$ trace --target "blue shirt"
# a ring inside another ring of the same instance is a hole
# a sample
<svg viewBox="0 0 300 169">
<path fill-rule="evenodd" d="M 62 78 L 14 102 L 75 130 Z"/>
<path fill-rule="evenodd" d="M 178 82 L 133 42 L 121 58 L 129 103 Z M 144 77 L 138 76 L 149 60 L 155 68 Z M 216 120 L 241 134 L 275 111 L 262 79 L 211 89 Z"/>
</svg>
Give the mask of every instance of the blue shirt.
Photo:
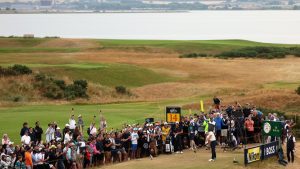
<svg viewBox="0 0 300 169">
<path fill-rule="evenodd" d="M 216 124 L 215 127 L 216 130 L 221 130 L 223 122 L 221 118 L 220 117 L 216 117 L 214 120 Z"/>
</svg>

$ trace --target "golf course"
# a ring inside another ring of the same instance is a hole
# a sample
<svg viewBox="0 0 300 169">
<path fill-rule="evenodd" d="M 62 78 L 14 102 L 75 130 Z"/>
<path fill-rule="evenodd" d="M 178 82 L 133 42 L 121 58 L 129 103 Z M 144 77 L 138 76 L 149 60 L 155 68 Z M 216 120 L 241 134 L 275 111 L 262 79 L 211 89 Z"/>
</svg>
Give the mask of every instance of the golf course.
<svg viewBox="0 0 300 169">
<path fill-rule="evenodd" d="M 72 113 L 76 117 L 81 114 L 87 127 L 92 122 L 95 114 L 96 120 L 100 118 L 100 110 L 107 121 L 108 128 L 119 129 L 125 124 L 143 123 L 146 118 L 154 118 L 156 122 L 165 120 L 165 106 L 182 106 L 183 114 L 198 113 L 200 109 L 199 102 L 203 99 L 205 112 L 213 105 L 212 98 L 218 95 L 224 105 L 233 104 L 236 100 L 242 105 L 249 103 L 265 110 L 282 112 L 289 116 L 293 117 L 300 114 L 300 96 L 295 92 L 300 84 L 300 57 L 290 53 L 278 58 L 264 58 L 262 54 L 257 57 L 218 57 L 224 53 L 256 48 L 283 50 L 287 49 L 295 51 L 300 45 L 275 44 L 263 43 L 241 40 L 205 40 L 193 41 L 149 40 L 112 40 L 80 39 L 44 38 L 24 38 L 16 37 L 6 38 L 2 37 L 0 41 L 0 66 L 4 69 L 16 64 L 25 66 L 31 69 L 33 73 L 15 76 L 0 76 L 0 135 L 7 133 L 12 141 L 19 143 L 21 139 L 19 133 L 23 122 L 28 122 L 31 127 L 36 121 L 40 121 L 41 126 L 45 131 L 49 122 L 56 122 L 62 129 Z M 195 154 L 191 152 L 185 152 L 184 156 L 176 155 L 169 156 L 165 155 L 151 160 L 146 158 L 104 167 L 105 168 L 145 168 L 153 166 L 155 168 L 199 168 L 199 166 L 207 165 L 211 168 L 243 168 L 243 151 L 239 150 L 233 153 L 220 151 L 220 160 L 213 163 L 208 163 L 209 153 L 205 153 L 206 150 L 202 149 Z M 88 83 L 86 92 L 87 96 L 69 99 L 62 96 L 58 98 L 45 97 L 44 92 L 36 81 L 38 74 L 57 80 L 62 80 L 67 85 L 71 84 L 76 80 L 84 80 Z M 249 168 L 255 168 L 265 166 L 265 168 L 279 168 L 280 167 L 270 160 L 250 165 Z M 296 152 L 296 163 L 288 168 L 296 169 L 299 165 L 299 152 Z M 188 166 L 179 165 L 195 160 L 199 158 L 199 161 Z M 233 158 L 237 158 L 239 164 L 232 164 Z M 117 90 L 120 87 L 122 91 Z"/>
</svg>

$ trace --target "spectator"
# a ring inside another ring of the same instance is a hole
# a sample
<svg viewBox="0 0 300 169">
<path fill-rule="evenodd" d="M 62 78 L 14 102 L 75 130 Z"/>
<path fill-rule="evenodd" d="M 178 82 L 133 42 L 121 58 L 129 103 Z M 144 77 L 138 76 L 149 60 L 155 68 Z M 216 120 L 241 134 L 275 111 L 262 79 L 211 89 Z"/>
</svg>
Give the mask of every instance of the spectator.
<svg viewBox="0 0 300 169">
<path fill-rule="evenodd" d="M 215 125 L 215 129 L 217 141 L 218 144 L 222 143 L 221 142 L 221 132 L 222 126 L 224 126 L 222 119 L 220 116 L 220 113 L 216 113 L 216 117 L 214 119 Z"/>
<path fill-rule="evenodd" d="M 71 131 L 69 131 L 71 130 L 67 131 L 64 137 L 64 144 L 65 144 L 69 143 L 72 139 Z"/>
<path fill-rule="evenodd" d="M 289 129 L 287 139 L 287 154 L 288 162 L 292 162 L 292 163 L 294 162 L 294 158 L 295 146 L 296 140 L 291 131 Z"/>
<path fill-rule="evenodd" d="M 54 135 L 55 140 L 59 142 L 62 140 L 62 135 L 60 131 L 60 127 L 57 127 Z"/>
<path fill-rule="evenodd" d="M 2 145 L 6 145 L 4 144 L 9 145 L 11 142 L 7 134 L 3 134 L 2 141 Z"/>
<path fill-rule="evenodd" d="M 28 132 L 27 130 L 23 136 L 22 135 L 21 142 L 23 146 L 29 146 L 31 143 L 31 139 L 29 135 L 28 136 Z"/>
<path fill-rule="evenodd" d="M 131 159 L 135 159 L 136 157 L 137 146 L 138 142 L 137 141 L 139 137 L 137 132 L 137 128 L 134 128 L 132 133 L 131 134 L 130 138 L 131 142 Z"/>
<path fill-rule="evenodd" d="M 14 168 L 17 169 L 26 169 L 26 166 L 24 162 L 23 161 L 23 157 L 22 156 L 18 156 L 18 160 L 17 160 L 15 165 Z"/>
<path fill-rule="evenodd" d="M 26 146 L 25 150 L 26 148 L 25 157 L 25 161 L 26 169 L 33 169 L 33 167 L 32 154 L 31 156 L 32 151 L 31 147 L 27 146 Z"/>
<path fill-rule="evenodd" d="M 191 120 L 189 124 L 188 133 L 190 142 L 190 146 L 191 150 L 193 150 L 196 154 L 197 145 L 196 147 L 195 140 L 195 136 L 197 131 L 196 128 L 196 124 L 193 118 L 191 118 Z"/>
<path fill-rule="evenodd" d="M 74 118 L 74 114 L 72 115 L 71 116 L 69 120 L 69 126 L 72 133 L 74 132 L 76 126 L 76 122 Z"/>
<path fill-rule="evenodd" d="M 222 120 L 221 135 L 221 142 L 224 146 L 225 145 L 227 141 L 228 131 L 229 119 L 227 114 L 225 113 L 224 112 Z"/>
<path fill-rule="evenodd" d="M 35 145 L 36 141 L 36 136 L 32 127 L 29 127 L 29 134 L 28 135 L 30 136 L 31 142 L 33 142 Z"/>
<path fill-rule="evenodd" d="M 20 137 L 24 136 L 26 131 L 27 133 L 29 131 L 28 126 L 28 124 L 29 123 L 25 122 L 23 123 L 23 127 L 20 132 Z"/>
<path fill-rule="evenodd" d="M 249 142 L 249 140 L 253 140 L 254 128 L 254 122 L 251 118 L 251 114 L 249 117 L 246 117 L 245 125 L 246 131 L 246 140 L 248 144 Z"/>
<path fill-rule="evenodd" d="M 54 140 L 54 132 L 55 134 L 54 124 L 53 123 L 50 123 L 49 122 L 48 127 L 45 133 L 46 135 L 46 143 L 50 143 L 51 140 Z"/>
<path fill-rule="evenodd" d="M 3 169 L 7 169 L 10 167 L 10 163 L 11 162 L 7 161 L 7 156 L 6 155 L 2 155 L 1 158 L 0 167 Z"/>
<path fill-rule="evenodd" d="M 43 130 L 40 126 L 40 124 L 38 120 L 35 124 L 36 125 L 34 129 L 34 131 L 36 138 L 37 143 L 40 143 L 42 139 Z"/>
<path fill-rule="evenodd" d="M 104 150 L 105 158 L 105 162 L 106 164 L 110 164 L 111 160 L 111 149 L 112 143 L 110 139 L 110 134 L 108 133 L 105 134 L 105 139 L 103 145 L 104 143 Z"/>
<path fill-rule="evenodd" d="M 91 124 L 89 128 L 90 129 L 89 132 L 90 130 L 89 135 L 90 135 L 95 137 L 97 133 L 97 129 L 94 122 L 92 123 Z"/>
<path fill-rule="evenodd" d="M 221 101 L 218 97 L 217 99 L 217 96 L 214 96 L 213 100 L 214 106 L 215 104 L 215 109 L 219 110 L 220 108 Z"/>
<path fill-rule="evenodd" d="M 170 134 L 170 128 L 167 122 L 165 122 L 163 127 L 162 128 L 162 139 L 163 145 L 165 145 L 166 139 Z"/>
<path fill-rule="evenodd" d="M 261 119 L 256 110 L 254 111 L 253 112 L 252 119 L 254 123 L 254 142 L 257 143 L 261 143 L 261 128 L 262 124 Z"/>
<path fill-rule="evenodd" d="M 80 132 L 83 133 L 84 129 L 84 122 L 82 118 L 82 117 L 81 113 L 78 117 L 78 119 L 77 124 Z"/>
<path fill-rule="evenodd" d="M 182 154 L 183 152 L 182 139 L 181 137 L 183 133 L 182 125 L 179 125 L 181 124 L 177 121 L 175 124 L 174 130 L 175 146 L 176 146 L 175 150 L 177 154 L 180 153 Z"/>
</svg>

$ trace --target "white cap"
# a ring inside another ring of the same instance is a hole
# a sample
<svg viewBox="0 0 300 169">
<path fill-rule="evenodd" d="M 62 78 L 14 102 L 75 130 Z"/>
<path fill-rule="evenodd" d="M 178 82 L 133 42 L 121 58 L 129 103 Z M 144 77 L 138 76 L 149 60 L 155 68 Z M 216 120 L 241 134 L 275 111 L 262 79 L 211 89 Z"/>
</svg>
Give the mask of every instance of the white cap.
<svg viewBox="0 0 300 169">
<path fill-rule="evenodd" d="M 69 127 L 71 125 L 67 124 L 66 123 L 65 127 Z"/>
<path fill-rule="evenodd" d="M 166 122 L 164 122 L 164 125 L 168 125 L 168 123 Z"/>
<path fill-rule="evenodd" d="M 60 129 L 60 127 L 55 128 L 58 129 Z"/>
</svg>

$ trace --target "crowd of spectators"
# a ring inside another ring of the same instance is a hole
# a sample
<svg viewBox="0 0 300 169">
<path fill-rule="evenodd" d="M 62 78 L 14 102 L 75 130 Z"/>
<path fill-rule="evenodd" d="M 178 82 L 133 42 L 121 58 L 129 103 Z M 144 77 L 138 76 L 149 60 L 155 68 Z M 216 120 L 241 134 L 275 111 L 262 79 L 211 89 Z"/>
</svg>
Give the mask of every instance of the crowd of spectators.
<svg viewBox="0 0 300 169">
<path fill-rule="evenodd" d="M 202 112 L 191 115 L 182 116 L 180 121 L 173 124 L 161 121 L 152 123 L 146 122 L 142 124 L 124 124 L 120 130 L 109 130 L 105 118 L 101 116 L 99 125 L 97 128 L 95 120 L 87 127 L 81 115 L 76 120 L 73 114 L 62 130 L 55 121 L 50 123 L 45 131 L 40 127 L 38 120 L 33 128 L 25 121 L 20 132 L 21 145 L 17 145 L 9 139 L 8 134 L 3 134 L 2 143 L 0 148 L 1 154 L 1 159 L 0 168 L 6 169 L 10 168 L 23 169 L 76 169 L 87 168 L 130 160 L 138 158 L 148 157 L 152 159 L 163 153 L 173 154 L 171 153 L 183 154 L 183 149 L 190 149 L 196 153 L 199 148 L 203 147 L 207 149 L 211 149 L 212 155 L 210 161 L 216 160 L 216 155 L 215 150 L 216 146 L 237 148 L 241 145 L 252 143 L 258 143 L 262 142 L 261 131 L 262 120 L 281 121 L 284 127 L 283 140 L 287 133 L 296 124 L 291 120 L 286 120 L 274 114 L 267 114 L 266 116 L 253 105 L 247 104 L 242 106 L 238 103 L 226 106 L 221 104 L 221 100 L 215 96 L 213 99 L 214 106 L 206 113 Z M 276 138 L 269 137 L 264 141 L 268 142 L 272 141 Z"/>
</svg>

